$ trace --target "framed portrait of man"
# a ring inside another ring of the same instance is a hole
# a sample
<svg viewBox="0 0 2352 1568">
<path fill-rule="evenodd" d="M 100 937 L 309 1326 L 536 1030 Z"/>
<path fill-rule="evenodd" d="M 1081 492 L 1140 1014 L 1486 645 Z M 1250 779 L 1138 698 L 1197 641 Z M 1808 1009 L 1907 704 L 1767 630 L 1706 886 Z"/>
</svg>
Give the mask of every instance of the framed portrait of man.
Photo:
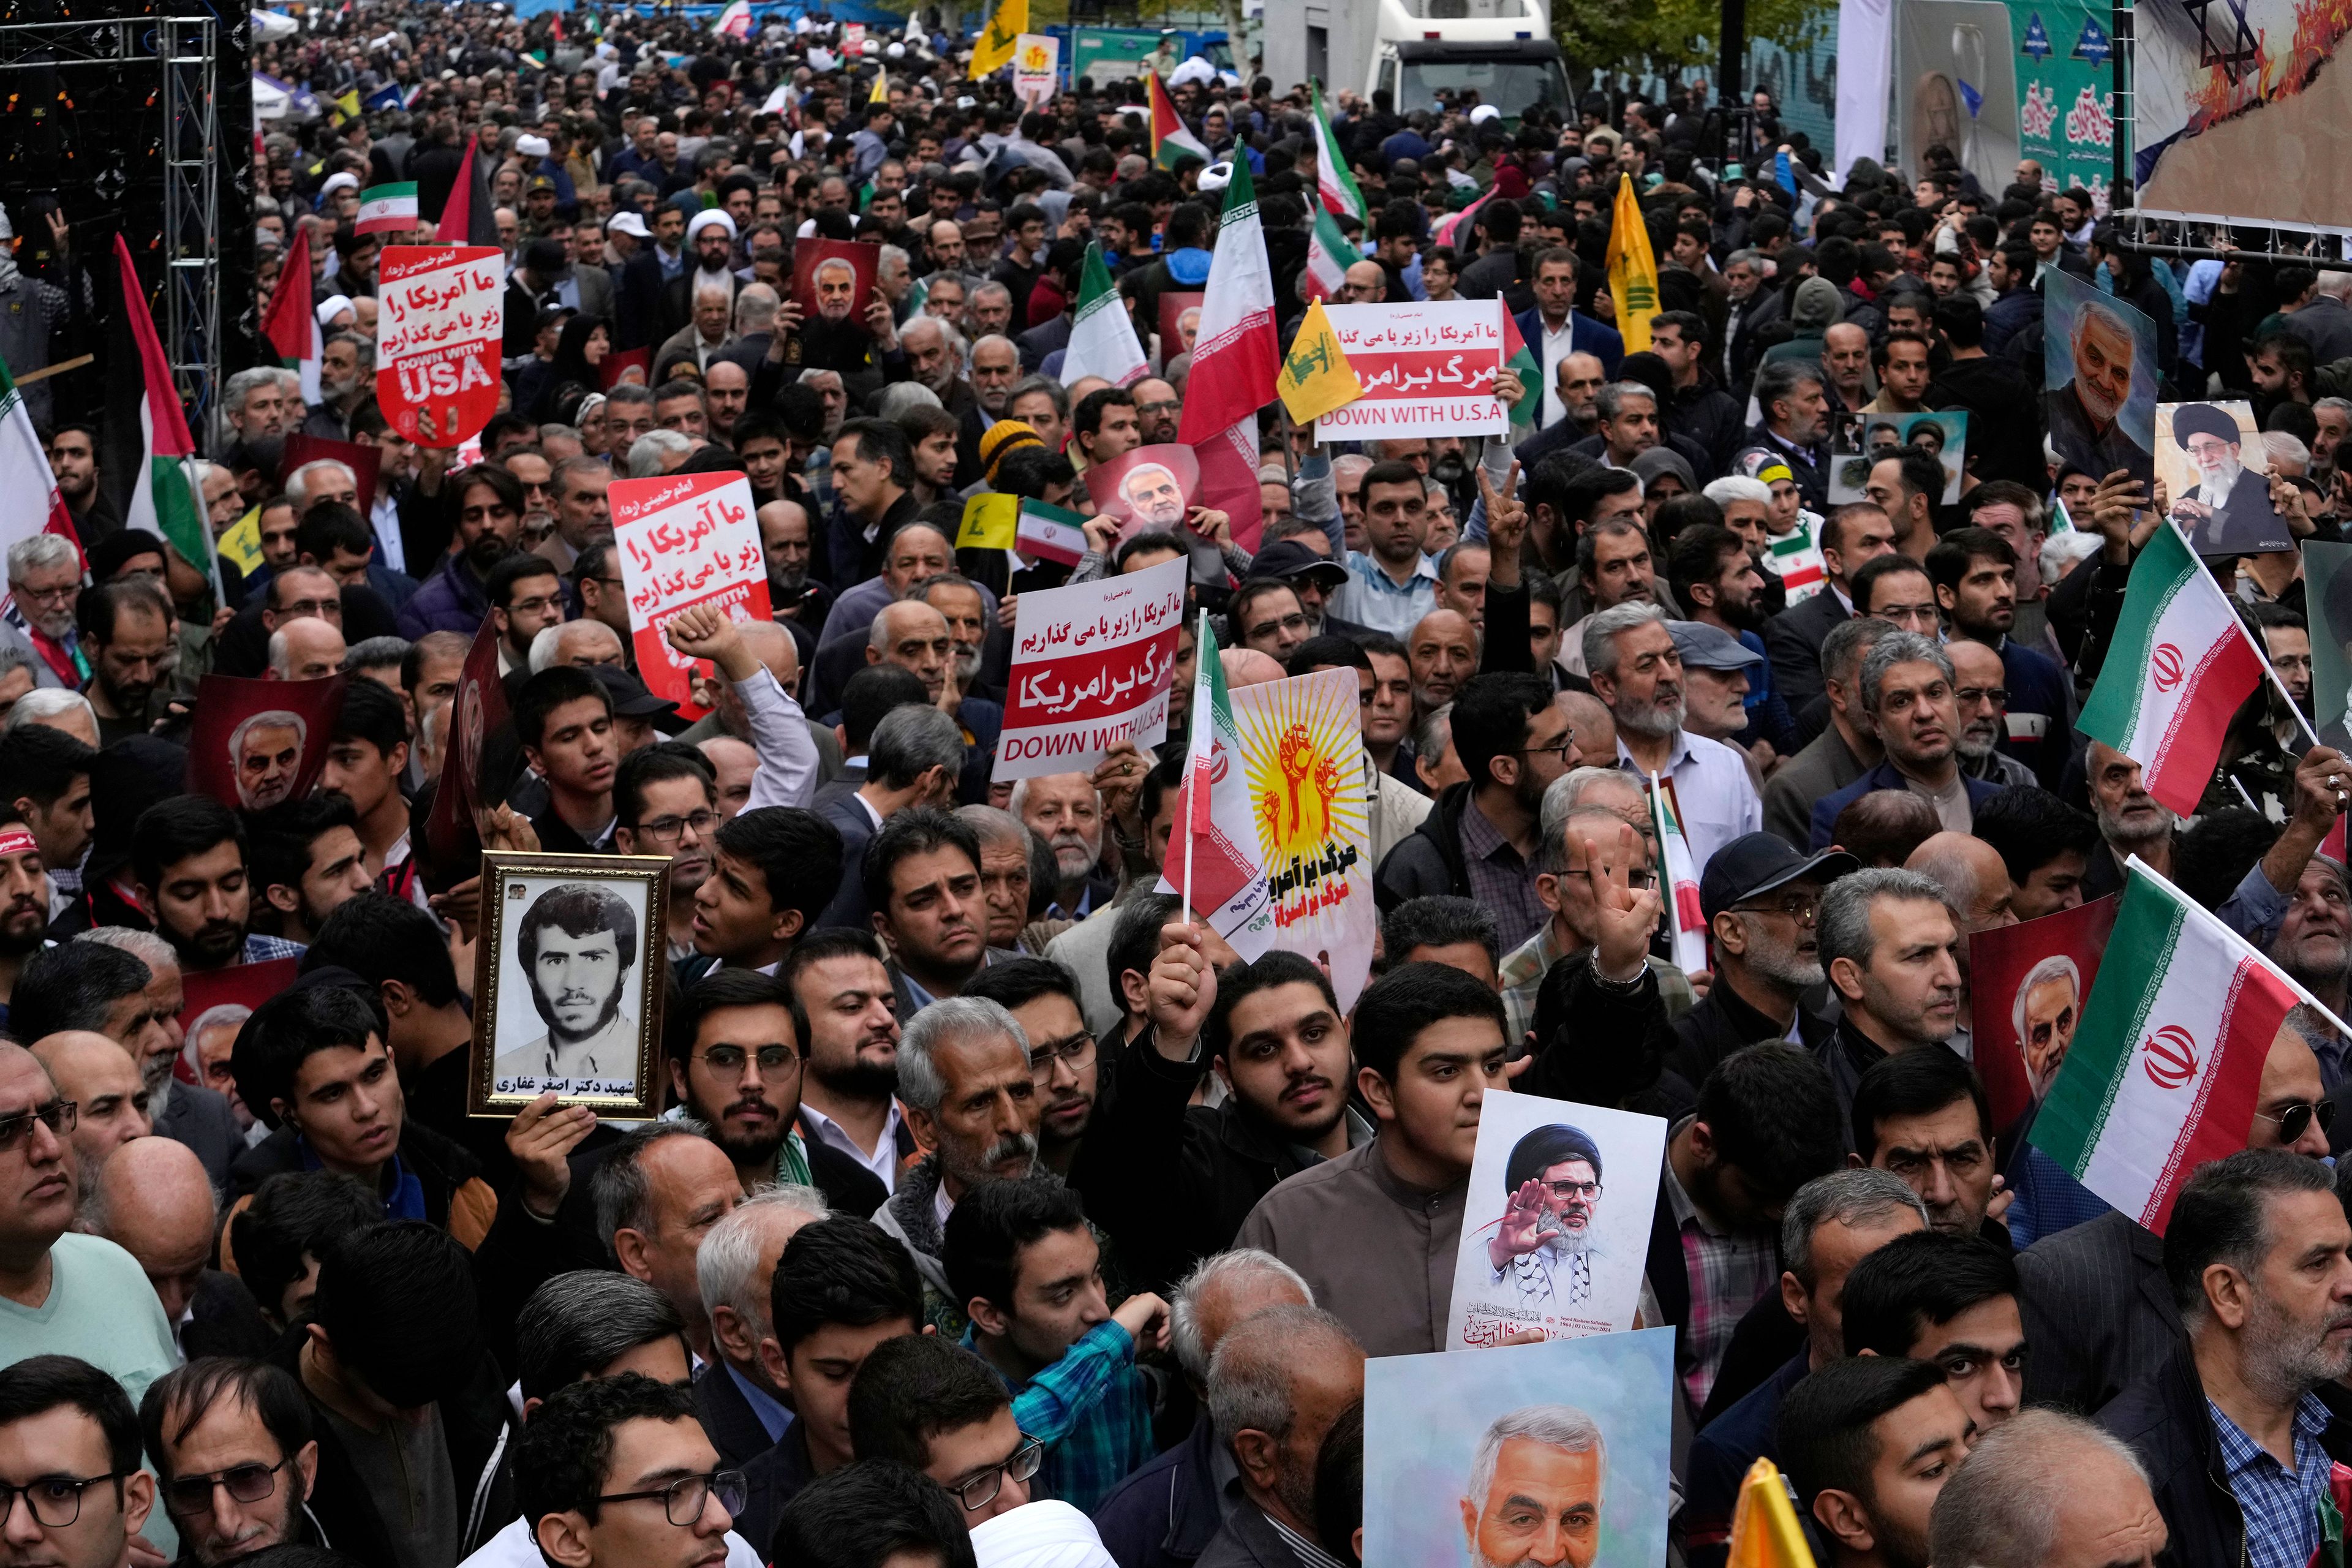
<svg viewBox="0 0 2352 1568">
<path fill-rule="evenodd" d="M 483 913 L 476 951 L 474 1053 L 468 1100 L 469 1114 L 507 1118 L 545 1092 L 617 1118 L 643 1119 L 659 1110 L 658 1050 L 664 980 L 665 895 L 670 866 L 662 857 L 570 856 L 497 851 L 483 856 Z"/>
</svg>

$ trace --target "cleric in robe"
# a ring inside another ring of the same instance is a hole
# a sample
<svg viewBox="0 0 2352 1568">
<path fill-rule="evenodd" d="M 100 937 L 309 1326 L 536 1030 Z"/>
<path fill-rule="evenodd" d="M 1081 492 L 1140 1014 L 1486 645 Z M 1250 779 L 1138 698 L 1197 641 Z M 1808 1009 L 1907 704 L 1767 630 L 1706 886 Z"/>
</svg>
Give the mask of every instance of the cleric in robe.
<svg viewBox="0 0 2352 1568">
<path fill-rule="evenodd" d="M 2171 436 L 2198 476 L 2198 483 L 2172 500 L 2170 515 L 2188 535 L 2193 551 L 2200 555 L 2231 555 L 2293 548 L 2292 537 L 2272 503 L 2267 475 L 2242 463 L 2243 432 L 2231 412 L 2209 403 L 2179 405 L 2172 413 Z"/>
<path fill-rule="evenodd" d="M 551 888 L 533 901 L 518 924 L 515 950 L 527 982 L 529 1000 L 548 1029 L 516 1047 L 500 1050 L 494 1060 L 493 1080 L 501 1084 L 526 1078 L 539 1081 L 591 1079 L 634 1088 L 639 1058 L 639 1018 L 622 1005 L 629 975 L 639 961 L 637 916 L 627 902 L 609 889 L 588 883 L 565 883 Z"/>
<path fill-rule="evenodd" d="M 1601 1193 L 1602 1160 L 1596 1142 L 1581 1130 L 1568 1124 L 1551 1124 L 1529 1131 L 1513 1146 L 1503 1178 L 1507 1206 L 1487 1247 L 1492 1285 L 1512 1282 L 1520 1306 L 1563 1310 L 1587 1305 L 1593 1299 L 1593 1265 L 1601 1255 L 1593 1239 L 1592 1227 Z"/>
</svg>

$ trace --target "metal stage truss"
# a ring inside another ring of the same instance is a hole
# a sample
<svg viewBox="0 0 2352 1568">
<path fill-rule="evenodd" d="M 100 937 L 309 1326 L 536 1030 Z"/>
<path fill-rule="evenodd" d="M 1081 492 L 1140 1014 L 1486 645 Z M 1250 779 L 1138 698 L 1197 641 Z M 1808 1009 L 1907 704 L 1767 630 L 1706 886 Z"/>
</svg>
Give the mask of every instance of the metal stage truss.
<svg viewBox="0 0 2352 1568">
<path fill-rule="evenodd" d="M 113 272 L 111 234 L 119 230 L 129 239 L 180 394 L 194 412 L 196 428 L 215 405 L 223 373 L 222 266 L 222 159 L 240 156 L 236 144 L 225 145 L 220 75 L 224 22 L 211 15 L 169 15 L 0 24 L 0 96 L 14 92 L 32 73 L 51 72 L 67 94 L 82 84 L 96 89 L 109 72 L 117 85 L 148 82 L 151 95 L 137 122 L 113 128 L 115 155 L 95 172 L 90 186 L 116 219 L 103 226 L 107 255 L 89 247 L 80 258 L 101 279 Z M 160 227 L 135 205 L 161 197 Z M 143 146 L 149 168 L 133 171 Z"/>
</svg>

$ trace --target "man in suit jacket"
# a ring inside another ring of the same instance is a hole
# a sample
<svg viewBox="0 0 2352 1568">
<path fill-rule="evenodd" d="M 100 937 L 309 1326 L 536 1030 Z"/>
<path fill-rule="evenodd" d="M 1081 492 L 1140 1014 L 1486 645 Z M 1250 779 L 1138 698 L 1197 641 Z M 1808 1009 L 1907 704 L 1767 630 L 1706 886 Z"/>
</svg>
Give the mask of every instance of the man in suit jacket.
<svg viewBox="0 0 2352 1568">
<path fill-rule="evenodd" d="M 912 703 L 890 709 L 875 727 L 867 750 L 867 777 L 851 792 L 819 803 L 817 810 L 842 833 L 844 844 L 844 874 L 836 894 L 814 925 L 870 929 L 869 904 L 860 868 L 867 841 L 894 816 L 918 807 L 951 808 L 967 757 L 962 728 L 958 720 L 927 704 Z"/>
<path fill-rule="evenodd" d="M 1895 525 L 1883 510 L 1845 509 L 1821 523 L 1819 538 L 1827 581 L 1822 589 L 1769 620 L 1762 631 L 1776 688 L 1793 714 L 1824 690 L 1821 651 L 1832 630 L 1852 616 L 1852 578 L 1871 559 L 1893 552 Z"/>
<path fill-rule="evenodd" d="M 185 1145 L 197 1156 L 217 1193 L 227 1193 L 230 1165 L 247 1148 L 244 1133 L 226 1098 L 215 1089 L 165 1079 L 162 1110 L 153 1114 L 154 1133 Z"/>
<path fill-rule="evenodd" d="M 2113 1212 L 2038 1241 L 2015 1256 L 2021 1288 L 2018 1305 L 2032 1352 L 2026 1366 L 2024 1396 L 2027 1405 L 2061 1405 L 2093 1415 L 2131 1384 L 2160 1370 L 2186 1334 L 2164 1272 L 2162 1240 L 2128 1217 Z"/>
<path fill-rule="evenodd" d="M 690 274 L 695 261 L 683 251 L 685 215 L 676 206 L 665 203 L 652 216 L 652 243 L 643 243 L 624 266 L 617 296 L 616 347 L 625 350 L 650 346 L 675 328 L 658 331 L 665 288 L 673 276 Z"/>
<path fill-rule="evenodd" d="M 1365 1354 L 1352 1335 L 1328 1314 L 1305 1305 L 1270 1306 L 1229 1329 L 1219 1342 L 1206 1394 L 1222 1407 L 1234 1388 L 1280 1388 L 1281 1419 L 1265 1423 L 1284 1436 L 1252 1426 L 1216 1434 L 1234 1463 L 1242 1494 L 1226 1514 L 1224 1525 L 1197 1558 L 1198 1568 L 1295 1568 L 1305 1559 L 1284 1536 L 1317 1540 L 1316 1510 L 1299 1506 L 1297 1488 L 1288 1483 L 1294 1466 L 1284 1457 L 1295 1441 L 1300 1450 L 1319 1449 L 1339 1413 L 1362 1396 Z M 1517 1559 L 1480 1537 L 1479 1561 Z"/>
</svg>

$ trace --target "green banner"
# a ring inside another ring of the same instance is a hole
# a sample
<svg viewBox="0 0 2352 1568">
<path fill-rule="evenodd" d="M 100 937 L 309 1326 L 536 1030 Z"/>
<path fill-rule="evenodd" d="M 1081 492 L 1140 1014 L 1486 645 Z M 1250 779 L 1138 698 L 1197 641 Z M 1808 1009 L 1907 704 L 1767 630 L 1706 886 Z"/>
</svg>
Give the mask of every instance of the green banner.
<svg viewBox="0 0 2352 1568">
<path fill-rule="evenodd" d="M 2115 135 L 2114 110 L 2115 51 L 2109 7 L 2042 0 L 2009 0 L 2021 157 L 2035 160 L 2062 188 L 2079 185 L 2092 193 L 2098 210 L 2105 212 L 2114 168 Z"/>
</svg>

